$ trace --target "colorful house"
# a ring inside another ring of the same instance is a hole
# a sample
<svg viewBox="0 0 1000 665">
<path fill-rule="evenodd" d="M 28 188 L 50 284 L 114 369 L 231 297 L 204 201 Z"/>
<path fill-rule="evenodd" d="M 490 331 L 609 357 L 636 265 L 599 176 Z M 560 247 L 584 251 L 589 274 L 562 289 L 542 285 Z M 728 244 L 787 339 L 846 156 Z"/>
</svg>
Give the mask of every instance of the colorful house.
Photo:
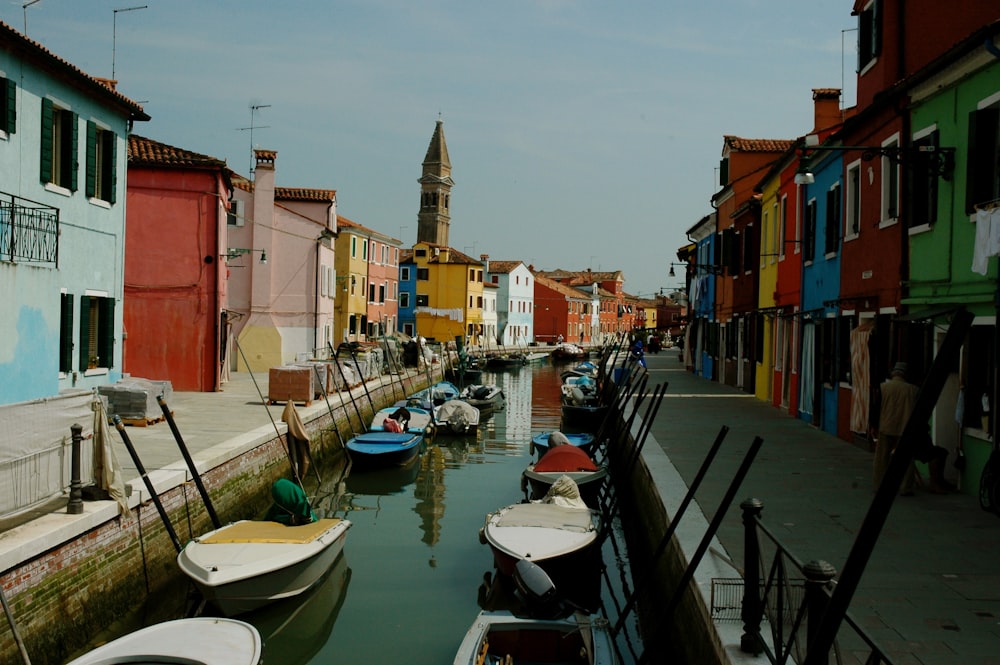
<svg viewBox="0 0 1000 665">
<path fill-rule="evenodd" d="M 227 223 L 237 224 L 236 214 L 229 214 L 232 186 L 225 161 L 165 144 L 133 134 L 128 139 L 127 235 L 125 245 L 124 329 L 127 336 L 124 346 L 124 370 L 133 376 L 170 381 L 174 390 L 193 391 L 216 391 L 221 388 L 226 362 L 227 346 L 225 321 L 227 309 L 226 291 L 228 271 Z"/>
<path fill-rule="evenodd" d="M 257 149 L 255 153 L 256 163 L 253 181 L 234 176 L 236 211 L 243 214 L 244 224 L 228 226 L 228 265 L 230 273 L 229 305 L 227 319 L 238 342 L 234 357 L 237 369 L 257 372 L 324 353 L 333 342 L 335 290 L 332 294 L 329 285 L 335 282 L 336 194 L 335 190 L 275 187 L 276 151 Z"/>
<path fill-rule="evenodd" d="M 507 261 L 491 260 L 488 255 L 482 255 L 488 282 L 497 285 L 497 343 L 502 347 L 510 347 L 527 346 L 535 341 L 534 332 L 534 277 L 526 265 L 520 261 Z"/>
<path fill-rule="evenodd" d="M 561 337 L 568 342 L 583 344 L 590 342 L 584 336 L 584 331 L 588 329 L 590 320 L 589 311 L 590 297 L 581 290 L 544 276 L 540 273 L 535 273 L 534 290 L 536 342 L 554 344 Z"/>
<path fill-rule="evenodd" d="M 384 332 L 398 330 L 398 306 L 400 294 L 400 240 L 378 232 L 338 215 L 337 220 L 338 235 L 335 243 L 337 272 L 331 287 L 335 295 L 336 306 L 335 326 L 338 341 L 361 341 L 375 339 Z"/>
<path fill-rule="evenodd" d="M 466 345 L 484 346 L 482 321 L 484 264 L 452 248 L 422 241 L 418 241 L 413 248 L 413 262 L 416 273 L 415 317 L 417 333 L 430 341 L 447 342 L 464 335 Z"/>
<path fill-rule="evenodd" d="M 114 383 L 122 376 L 124 274 L 127 137 L 133 122 L 150 120 L 140 105 L 116 91 L 113 82 L 90 76 L 8 26 L 0 23 L 0 282 L 0 300 L 5 308 L 0 320 L 0 404 L 50 397 L 70 388 L 87 389 Z"/>
</svg>

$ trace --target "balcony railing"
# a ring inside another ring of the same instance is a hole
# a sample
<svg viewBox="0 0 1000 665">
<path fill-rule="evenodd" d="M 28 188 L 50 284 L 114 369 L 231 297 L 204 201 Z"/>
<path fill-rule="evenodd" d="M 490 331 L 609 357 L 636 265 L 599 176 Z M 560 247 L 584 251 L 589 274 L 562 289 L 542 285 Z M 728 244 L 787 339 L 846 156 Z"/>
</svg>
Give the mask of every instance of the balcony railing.
<svg viewBox="0 0 1000 665">
<path fill-rule="evenodd" d="M 59 239 L 59 209 L 0 191 L 0 261 L 38 263 L 57 264 Z"/>
</svg>

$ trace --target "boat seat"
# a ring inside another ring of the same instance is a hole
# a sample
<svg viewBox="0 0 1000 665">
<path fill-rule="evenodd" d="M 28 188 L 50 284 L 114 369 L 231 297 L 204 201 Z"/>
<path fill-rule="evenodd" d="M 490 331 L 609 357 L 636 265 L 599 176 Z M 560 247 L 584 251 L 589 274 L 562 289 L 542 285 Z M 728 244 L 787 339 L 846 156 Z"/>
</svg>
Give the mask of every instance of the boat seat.
<svg viewBox="0 0 1000 665">
<path fill-rule="evenodd" d="M 264 542 L 273 543 L 307 543 L 313 541 L 342 520 L 338 518 L 325 518 L 305 525 L 289 526 L 274 521 L 254 520 L 240 521 L 218 531 L 206 538 L 198 539 L 203 543 L 260 543 Z"/>
</svg>

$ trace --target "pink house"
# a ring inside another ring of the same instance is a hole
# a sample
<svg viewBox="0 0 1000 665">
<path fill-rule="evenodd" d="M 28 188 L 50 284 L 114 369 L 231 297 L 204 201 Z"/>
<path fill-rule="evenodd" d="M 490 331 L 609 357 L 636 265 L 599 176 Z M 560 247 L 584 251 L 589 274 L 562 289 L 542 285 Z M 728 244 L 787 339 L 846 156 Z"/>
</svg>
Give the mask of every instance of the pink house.
<svg viewBox="0 0 1000 665">
<path fill-rule="evenodd" d="M 228 236 L 227 262 L 229 282 L 228 306 L 225 317 L 229 334 L 239 343 L 229 351 L 230 366 L 239 370 L 266 371 L 270 368 L 311 357 L 334 341 L 333 326 L 335 294 L 334 241 L 336 230 L 336 190 L 281 187 L 275 186 L 275 164 L 277 151 L 255 150 L 256 164 L 252 181 L 233 174 L 234 190 L 233 213 L 227 226 Z"/>
</svg>

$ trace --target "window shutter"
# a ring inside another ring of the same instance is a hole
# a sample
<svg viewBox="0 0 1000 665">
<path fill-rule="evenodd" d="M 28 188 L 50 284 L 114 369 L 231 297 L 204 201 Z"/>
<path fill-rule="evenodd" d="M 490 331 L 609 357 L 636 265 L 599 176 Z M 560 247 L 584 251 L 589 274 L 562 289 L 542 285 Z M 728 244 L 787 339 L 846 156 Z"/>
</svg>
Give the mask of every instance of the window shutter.
<svg viewBox="0 0 1000 665">
<path fill-rule="evenodd" d="M 90 198 L 96 196 L 97 169 L 100 167 L 97 163 L 97 127 L 95 123 L 88 121 L 86 124 L 86 161 L 85 184 L 85 195 Z"/>
<path fill-rule="evenodd" d="M 71 294 L 61 294 L 60 343 L 60 349 L 59 366 L 60 372 L 68 372 L 72 371 L 72 356 L 73 308 L 73 299 Z"/>
<path fill-rule="evenodd" d="M 107 130 L 103 135 L 107 143 L 106 148 L 108 172 L 106 176 L 105 182 L 109 184 L 110 189 L 107 193 L 107 201 L 112 204 L 116 204 L 117 184 L 117 134 Z"/>
<path fill-rule="evenodd" d="M 79 367 L 81 371 L 85 371 L 89 366 L 89 345 L 90 340 L 89 321 L 90 315 L 91 297 L 83 295 L 80 299 L 80 306 L 79 347 L 78 351 Z"/>
<path fill-rule="evenodd" d="M 966 213 L 972 215 L 975 211 L 975 206 L 995 198 L 994 185 L 998 178 L 996 159 L 997 155 L 998 137 L 997 133 L 1000 108 L 994 106 L 974 111 L 969 114 L 969 134 L 967 164 Z"/>
<path fill-rule="evenodd" d="M 41 111 L 40 160 L 40 180 L 44 183 L 48 183 L 52 181 L 53 137 L 53 102 L 43 97 Z"/>
<path fill-rule="evenodd" d="M 100 357 L 100 366 L 110 368 L 114 366 L 115 314 L 115 299 L 110 297 L 101 299 L 100 322 L 98 349 Z"/>
<path fill-rule="evenodd" d="M 78 190 L 78 177 L 79 165 L 77 160 L 78 156 L 77 149 L 79 136 L 78 117 L 77 113 L 67 112 L 67 116 L 69 120 L 69 128 L 68 135 L 70 143 L 67 152 L 68 159 L 66 160 L 66 164 L 70 171 L 67 181 L 70 185 L 70 190 L 74 192 Z"/>
<path fill-rule="evenodd" d="M 12 134 L 16 133 L 16 85 L 14 79 L 4 79 L 6 107 L 3 111 L 5 114 L 5 124 L 4 129 L 8 134 Z"/>
</svg>

